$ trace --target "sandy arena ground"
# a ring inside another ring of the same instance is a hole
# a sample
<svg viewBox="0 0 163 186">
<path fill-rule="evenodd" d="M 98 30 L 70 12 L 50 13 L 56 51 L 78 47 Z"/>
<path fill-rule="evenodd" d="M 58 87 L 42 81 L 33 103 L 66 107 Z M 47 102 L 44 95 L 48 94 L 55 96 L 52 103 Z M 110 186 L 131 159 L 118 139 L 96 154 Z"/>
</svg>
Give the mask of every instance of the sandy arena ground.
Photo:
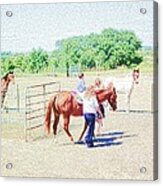
<svg viewBox="0 0 163 186">
<path fill-rule="evenodd" d="M 2 125 L 2 146 L 1 171 L 3 176 L 43 177 L 68 178 L 82 178 L 115 179 L 153 180 L 153 115 L 151 112 L 151 104 L 152 100 L 151 89 L 150 77 L 141 77 L 140 84 L 135 87 L 131 101 L 131 108 L 132 112 L 128 114 L 124 112 L 114 112 L 108 111 L 102 129 L 101 135 L 95 139 L 95 148 L 88 149 L 84 144 L 72 144 L 62 129 L 61 128 L 62 119 L 60 123 L 60 127 L 57 138 L 55 140 L 52 134 L 49 138 L 45 137 L 43 128 L 37 129 L 30 134 L 29 138 L 29 142 L 25 142 L 23 138 L 23 126 L 18 123 L 14 125 Z M 70 130 L 77 141 L 83 126 L 83 117 L 79 118 L 71 118 Z M 76 79 L 72 77 L 69 84 L 64 84 L 65 80 L 62 78 L 58 78 L 62 83 L 62 88 L 71 89 L 75 86 Z M 124 95 L 118 95 L 118 106 L 119 110 L 123 110 L 125 107 Z M 38 77 L 33 83 L 41 82 L 54 81 L 54 77 L 42 78 Z M 7 169 L 6 165 L 11 162 L 13 166 L 11 169 Z M 92 83 L 94 79 L 90 77 L 87 77 L 87 82 Z M 141 110 L 144 112 L 133 112 L 136 110 Z M 24 80 L 20 79 L 17 79 L 18 82 Z M 140 171 L 143 170 L 144 166 L 146 171 Z"/>
</svg>

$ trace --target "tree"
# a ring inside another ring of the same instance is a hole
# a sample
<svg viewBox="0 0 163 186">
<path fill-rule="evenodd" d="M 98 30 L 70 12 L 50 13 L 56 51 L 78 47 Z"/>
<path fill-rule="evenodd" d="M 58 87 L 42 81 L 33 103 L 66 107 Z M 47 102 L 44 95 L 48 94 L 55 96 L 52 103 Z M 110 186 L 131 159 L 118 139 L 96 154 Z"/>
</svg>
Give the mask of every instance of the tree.
<svg viewBox="0 0 163 186">
<path fill-rule="evenodd" d="M 48 66 L 48 56 L 47 52 L 43 51 L 41 48 L 37 50 L 35 49 L 33 49 L 32 52 L 29 53 L 27 59 L 26 59 L 27 61 L 28 66 L 27 64 L 28 71 L 29 71 L 33 73 L 37 73 L 42 69 L 47 66 Z"/>
<path fill-rule="evenodd" d="M 89 68 L 87 69 L 94 68 L 100 66 L 106 69 L 113 69 L 118 67 L 119 66 L 125 66 L 130 67 L 134 65 L 137 65 L 142 62 L 142 57 L 140 56 L 139 55 L 137 51 L 141 48 L 141 43 L 140 41 L 133 32 L 120 30 L 120 31 L 113 29 L 106 29 L 101 32 L 101 34 L 97 34 L 91 33 L 90 35 L 74 37 L 62 40 L 57 42 L 57 47 L 58 53 L 59 51 L 63 57 L 64 55 L 64 63 L 68 66 L 67 64 L 71 65 L 72 64 L 76 64 L 80 63 L 83 68 Z"/>
<path fill-rule="evenodd" d="M 134 32 L 125 30 L 104 29 L 100 34 L 93 33 L 83 36 L 72 37 L 65 39 L 60 40 L 56 42 L 56 48 L 53 52 L 49 53 L 40 48 L 39 49 L 35 49 L 25 54 L 13 54 L 10 52 L 3 52 L 1 55 L 2 66 L 2 71 L 7 71 L 15 68 L 19 68 L 24 72 L 28 72 L 37 73 L 46 68 L 65 69 L 66 75 L 69 76 L 69 67 L 75 65 L 79 65 L 83 69 L 88 69 L 86 70 L 97 68 L 111 69 L 115 69 L 121 66 L 125 66 L 128 68 L 139 65 L 143 59 L 139 51 L 141 48 L 141 41 L 137 37 Z"/>
</svg>

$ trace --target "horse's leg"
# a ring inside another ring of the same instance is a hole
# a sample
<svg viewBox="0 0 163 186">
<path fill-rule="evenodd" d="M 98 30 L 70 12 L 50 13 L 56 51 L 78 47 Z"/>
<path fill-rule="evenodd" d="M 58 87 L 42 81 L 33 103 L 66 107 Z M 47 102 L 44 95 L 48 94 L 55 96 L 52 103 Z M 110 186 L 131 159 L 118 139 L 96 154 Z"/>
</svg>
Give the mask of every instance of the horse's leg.
<svg viewBox="0 0 163 186">
<path fill-rule="evenodd" d="M 57 140 L 57 127 L 59 123 L 60 116 L 57 112 L 56 114 L 55 112 L 54 117 L 53 130 L 54 138 L 53 138 L 55 143 L 59 142 Z"/>
<path fill-rule="evenodd" d="M 81 141 L 83 137 L 83 135 L 84 135 L 87 128 L 87 125 L 85 121 L 84 126 L 84 127 L 80 136 L 78 140 L 79 141 Z"/>
<path fill-rule="evenodd" d="M 57 142 L 56 136 L 57 134 L 57 127 L 59 123 L 60 115 L 56 109 L 56 106 L 55 108 L 56 102 L 55 104 L 56 100 L 56 95 L 54 98 L 54 103 L 52 109 L 53 107 L 54 117 L 53 130 L 54 137 L 56 144 Z"/>
<path fill-rule="evenodd" d="M 103 125 L 102 119 L 99 119 L 95 122 L 97 123 L 96 136 L 99 136 L 101 133 L 101 128 Z"/>
<path fill-rule="evenodd" d="M 129 113 L 130 111 L 130 94 L 128 94 L 127 97 L 127 105 L 126 112 Z"/>
<path fill-rule="evenodd" d="M 131 95 L 133 90 L 133 86 L 132 86 L 128 94 L 127 95 L 127 113 L 131 112 L 130 111 L 130 103 Z"/>
<path fill-rule="evenodd" d="M 57 132 L 57 127 L 59 122 L 60 116 L 59 114 L 55 114 L 54 116 L 54 120 L 53 129 L 54 136 L 56 136 Z"/>
<path fill-rule="evenodd" d="M 69 131 L 69 125 L 70 119 L 70 115 L 63 115 L 64 123 L 64 124 L 63 128 L 66 133 L 72 142 L 74 141 L 74 140 L 70 132 Z"/>
</svg>

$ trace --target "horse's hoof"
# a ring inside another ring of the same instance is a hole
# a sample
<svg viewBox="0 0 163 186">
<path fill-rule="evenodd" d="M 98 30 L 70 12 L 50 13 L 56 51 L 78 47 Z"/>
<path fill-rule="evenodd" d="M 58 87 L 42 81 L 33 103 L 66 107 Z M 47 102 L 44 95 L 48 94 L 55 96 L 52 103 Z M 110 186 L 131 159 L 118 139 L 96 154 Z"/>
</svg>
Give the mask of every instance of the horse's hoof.
<svg viewBox="0 0 163 186">
<path fill-rule="evenodd" d="M 79 140 L 75 142 L 73 143 L 75 144 L 85 144 L 84 141 Z"/>
<path fill-rule="evenodd" d="M 57 137 L 55 135 L 52 139 L 53 143 L 57 144 L 58 142 Z"/>
<path fill-rule="evenodd" d="M 73 146 L 75 143 L 75 142 L 71 140 L 70 142 Z"/>
<path fill-rule="evenodd" d="M 74 142 L 74 139 L 72 138 L 69 139 L 71 140 L 69 141 Z"/>
<path fill-rule="evenodd" d="M 82 141 L 82 138 L 79 138 L 78 141 Z"/>
<path fill-rule="evenodd" d="M 74 140 L 71 136 L 70 139 L 71 144 L 74 144 Z"/>
</svg>

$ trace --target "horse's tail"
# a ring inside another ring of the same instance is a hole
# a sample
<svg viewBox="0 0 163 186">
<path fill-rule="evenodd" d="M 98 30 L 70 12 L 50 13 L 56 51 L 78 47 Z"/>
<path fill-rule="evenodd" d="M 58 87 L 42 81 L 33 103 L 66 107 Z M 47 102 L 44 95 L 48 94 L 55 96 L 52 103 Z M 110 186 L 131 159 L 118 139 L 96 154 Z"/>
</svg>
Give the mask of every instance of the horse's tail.
<svg viewBox="0 0 163 186">
<path fill-rule="evenodd" d="M 54 106 L 56 98 L 56 96 L 52 96 L 49 101 L 48 104 L 46 113 L 45 118 L 45 129 L 49 136 L 50 132 L 50 128 L 51 120 L 52 109 Z"/>
</svg>

